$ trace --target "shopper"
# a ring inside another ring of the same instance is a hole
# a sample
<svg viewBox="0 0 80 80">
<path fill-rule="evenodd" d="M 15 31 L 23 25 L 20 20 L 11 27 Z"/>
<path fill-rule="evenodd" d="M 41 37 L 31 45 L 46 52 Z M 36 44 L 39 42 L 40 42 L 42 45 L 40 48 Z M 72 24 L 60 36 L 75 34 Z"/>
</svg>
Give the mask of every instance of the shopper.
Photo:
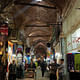
<svg viewBox="0 0 80 80">
<path fill-rule="evenodd" d="M 0 58 L 0 80 L 4 80 L 4 74 L 3 76 L 4 72 L 3 74 L 4 70 L 4 66 L 1 61 L 1 55 Z"/>
<path fill-rule="evenodd" d="M 3 77 L 4 79 L 2 80 L 8 79 L 6 77 L 7 69 L 7 65 L 5 63 L 3 66 Z"/>
<path fill-rule="evenodd" d="M 46 62 L 44 61 L 44 57 L 42 57 L 40 65 L 42 74 L 42 77 L 44 77 L 44 74 L 46 70 L 47 66 Z"/>
<path fill-rule="evenodd" d="M 27 70 L 28 66 L 28 61 L 25 61 L 25 70 Z"/>
<path fill-rule="evenodd" d="M 12 62 L 9 66 L 9 80 L 16 80 L 16 67 L 15 60 L 13 60 L 13 64 Z"/>
<path fill-rule="evenodd" d="M 35 63 L 36 69 L 38 66 L 38 62 L 36 60 Z"/>
<path fill-rule="evenodd" d="M 58 67 L 59 75 L 59 80 L 63 80 L 64 76 L 64 59 L 61 59 L 60 62 L 60 66 Z"/>
<path fill-rule="evenodd" d="M 34 72 L 36 68 L 36 66 L 32 59 L 31 58 L 31 62 L 28 67 L 29 68 L 33 69 Z"/>
<path fill-rule="evenodd" d="M 58 63 L 57 65 L 56 60 L 55 58 L 53 63 L 53 60 L 49 65 L 50 76 L 50 80 L 57 80 L 57 75 Z"/>
</svg>

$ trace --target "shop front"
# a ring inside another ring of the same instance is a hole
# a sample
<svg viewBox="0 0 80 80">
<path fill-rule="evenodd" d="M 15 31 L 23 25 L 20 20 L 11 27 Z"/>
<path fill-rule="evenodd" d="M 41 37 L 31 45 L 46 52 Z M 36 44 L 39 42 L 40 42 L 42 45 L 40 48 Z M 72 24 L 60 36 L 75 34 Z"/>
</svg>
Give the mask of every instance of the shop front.
<svg viewBox="0 0 80 80">
<path fill-rule="evenodd" d="M 4 23 L 0 24 L 0 71 L 1 73 L 0 73 L 0 78 L 1 80 L 4 80 L 5 77 L 6 75 L 5 75 L 7 71 L 8 61 L 7 61 L 7 58 L 8 58 L 7 46 L 8 47 L 8 45 L 6 45 L 8 41 L 7 40 L 8 39 L 8 25 Z M 6 67 L 4 68 L 4 67 Z M 2 70 L 3 70 L 3 71 Z M 2 71 L 2 72 L 1 71 Z"/>
<path fill-rule="evenodd" d="M 72 80 L 73 78 L 74 77 L 74 79 L 78 80 L 80 80 L 80 28 L 77 29 L 77 30 L 72 33 L 72 34 L 67 37 L 67 60 L 68 70 L 70 73 L 70 79 Z M 76 78 L 77 78 L 78 79 L 76 79 Z M 74 76 L 73 76 L 73 75 L 74 75 Z"/>
<path fill-rule="evenodd" d="M 5 24 L 0 24 L 0 54 L 2 63 L 5 65 L 7 61 L 7 53 L 6 49 L 8 46 L 9 45 L 6 46 L 8 34 L 8 25 L 4 23 Z"/>
</svg>

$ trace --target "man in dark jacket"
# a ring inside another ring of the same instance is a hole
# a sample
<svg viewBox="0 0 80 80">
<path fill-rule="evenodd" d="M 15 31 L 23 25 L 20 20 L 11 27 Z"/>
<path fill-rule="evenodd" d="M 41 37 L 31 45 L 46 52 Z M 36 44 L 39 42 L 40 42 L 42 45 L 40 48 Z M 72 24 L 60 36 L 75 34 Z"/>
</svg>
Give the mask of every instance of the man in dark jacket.
<svg viewBox="0 0 80 80">
<path fill-rule="evenodd" d="M 50 65 L 49 63 L 50 76 L 50 80 L 56 80 L 57 78 L 57 74 L 56 76 L 57 72 L 58 64 L 56 63 L 56 59 L 54 59 L 54 64 L 53 61 Z"/>
<path fill-rule="evenodd" d="M 44 76 L 44 74 L 46 70 L 47 65 L 45 61 L 44 62 L 44 58 L 43 57 L 40 64 L 42 75 L 43 78 Z"/>
<path fill-rule="evenodd" d="M 36 67 L 34 62 L 33 61 L 32 59 L 31 62 L 28 66 L 28 68 L 31 68 L 33 72 L 34 70 L 35 72 Z"/>
<path fill-rule="evenodd" d="M 15 60 L 13 60 L 13 64 L 12 62 L 9 66 L 9 80 L 16 80 L 16 67 Z"/>
<path fill-rule="evenodd" d="M 4 66 L 1 61 L 1 56 L 0 58 L 0 80 L 4 80 Z"/>
<path fill-rule="evenodd" d="M 59 80 L 63 80 L 64 76 L 64 59 L 61 59 L 60 62 L 60 66 L 58 67 L 59 71 Z"/>
</svg>

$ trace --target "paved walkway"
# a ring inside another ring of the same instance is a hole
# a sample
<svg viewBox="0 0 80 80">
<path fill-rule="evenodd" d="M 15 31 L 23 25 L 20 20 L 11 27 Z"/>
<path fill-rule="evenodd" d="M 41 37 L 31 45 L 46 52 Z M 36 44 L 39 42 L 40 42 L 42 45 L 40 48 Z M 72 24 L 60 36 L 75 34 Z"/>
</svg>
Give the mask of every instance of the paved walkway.
<svg viewBox="0 0 80 80">
<path fill-rule="evenodd" d="M 35 80 L 30 78 L 26 78 L 24 79 L 16 79 L 19 80 Z"/>
<path fill-rule="evenodd" d="M 19 80 L 35 80 L 30 78 L 26 78 L 24 79 L 16 79 Z M 49 79 L 44 77 L 39 79 L 37 80 L 49 80 Z"/>
<path fill-rule="evenodd" d="M 36 79 L 30 78 L 18 79 L 16 80 L 49 80 L 49 76 L 48 72 L 45 72 L 45 76 L 43 78 L 41 75 L 41 70 L 39 69 L 37 69 L 36 75 Z"/>
</svg>

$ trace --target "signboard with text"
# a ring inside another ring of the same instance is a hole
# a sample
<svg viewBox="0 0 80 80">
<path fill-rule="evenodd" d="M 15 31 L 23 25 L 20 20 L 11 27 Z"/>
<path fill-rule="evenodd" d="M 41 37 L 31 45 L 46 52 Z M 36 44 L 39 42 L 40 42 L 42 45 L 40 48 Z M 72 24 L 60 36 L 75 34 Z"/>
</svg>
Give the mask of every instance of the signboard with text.
<svg viewBox="0 0 80 80">
<path fill-rule="evenodd" d="M 7 25 L 3 25 L 1 26 L 0 27 L 0 35 L 7 36 L 8 36 L 8 26 Z"/>
</svg>

